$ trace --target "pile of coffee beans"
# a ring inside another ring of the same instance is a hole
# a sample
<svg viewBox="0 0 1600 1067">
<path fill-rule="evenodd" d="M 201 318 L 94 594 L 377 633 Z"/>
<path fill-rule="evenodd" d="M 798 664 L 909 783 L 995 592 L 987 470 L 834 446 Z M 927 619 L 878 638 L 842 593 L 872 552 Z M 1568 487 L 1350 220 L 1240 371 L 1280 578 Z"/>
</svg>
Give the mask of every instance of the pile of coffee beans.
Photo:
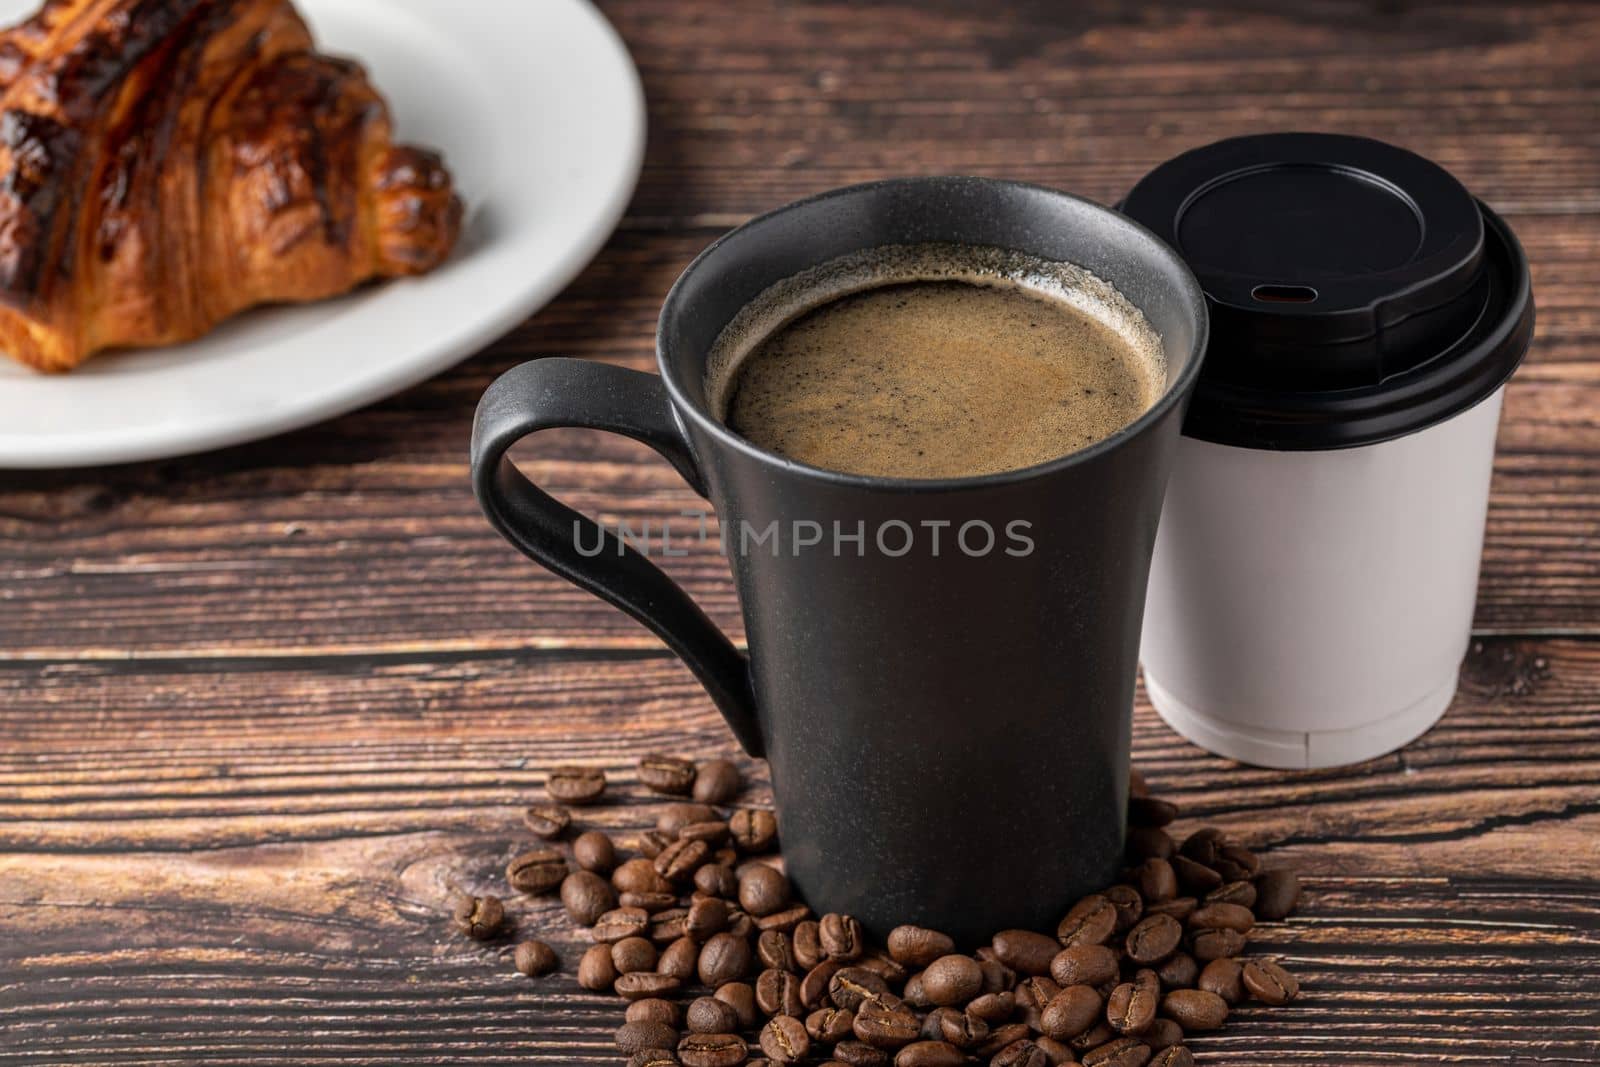
<svg viewBox="0 0 1600 1067">
<path fill-rule="evenodd" d="M 630 1067 L 726 1067 L 805 1063 L 833 1067 L 948 1067 L 985 1063 L 995 1067 L 1185 1067 L 1194 1063 L 1185 1038 L 1221 1028 L 1234 1008 L 1250 1000 L 1277 1007 L 1298 996 L 1298 981 L 1275 960 L 1241 958 L 1255 924 L 1285 919 L 1299 901 L 1299 880 L 1288 870 L 1263 868 L 1255 854 L 1208 827 L 1177 840 L 1166 830 L 1178 814 L 1174 806 L 1151 796 L 1136 773 L 1129 807 L 1128 868 L 1120 881 L 1071 905 L 1053 932 L 1006 930 L 969 955 L 939 931 L 908 925 L 893 929 L 884 945 L 873 945 L 853 916 L 811 914 L 777 864 L 777 823 L 771 811 L 716 808 L 735 799 L 742 785 L 736 765 L 649 755 L 639 763 L 639 779 L 653 791 L 674 799 L 625 860 L 607 834 L 591 829 L 570 842 L 569 856 L 552 844 L 513 857 L 505 874 L 514 891 L 535 895 L 557 892 L 571 920 L 590 929 L 595 943 L 577 964 L 577 979 L 584 989 L 613 992 L 630 1002 L 615 1041 Z M 527 809 L 526 826 L 545 841 L 559 841 L 574 821 L 565 806 L 596 802 L 605 792 L 605 775 L 591 768 L 560 768 L 548 778 L 552 803 Z M 503 903 L 488 895 L 457 900 L 453 917 L 460 932 L 479 941 L 498 937 L 504 925 Z M 549 945 L 527 940 L 513 954 L 517 970 L 532 977 L 552 973 L 560 964 Z"/>
</svg>

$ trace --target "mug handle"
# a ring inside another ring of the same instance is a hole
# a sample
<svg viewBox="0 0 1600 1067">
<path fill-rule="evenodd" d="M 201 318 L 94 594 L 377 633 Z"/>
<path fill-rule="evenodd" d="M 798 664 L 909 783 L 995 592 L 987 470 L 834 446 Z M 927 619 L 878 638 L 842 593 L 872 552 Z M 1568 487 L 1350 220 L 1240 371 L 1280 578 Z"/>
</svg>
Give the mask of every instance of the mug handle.
<svg viewBox="0 0 1600 1067">
<path fill-rule="evenodd" d="M 520 551 L 549 570 L 625 611 L 660 636 L 702 682 L 746 752 L 760 757 L 762 748 L 747 657 L 739 651 L 680 586 L 619 537 L 535 487 L 505 455 L 514 444 L 537 431 L 559 427 L 596 428 L 642 441 L 664 457 L 701 497 L 707 492 L 686 437 L 676 421 L 664 384 L 656 375 L 580 359 L 547 358 L 525 363 L 505 373 L 488 388 L 477 409 L 471 447 L 472 480 L 477 499 L 492 525 Z M 604 546 L 592 556 L 578 550 L 580 543 Z"/>
</svg>

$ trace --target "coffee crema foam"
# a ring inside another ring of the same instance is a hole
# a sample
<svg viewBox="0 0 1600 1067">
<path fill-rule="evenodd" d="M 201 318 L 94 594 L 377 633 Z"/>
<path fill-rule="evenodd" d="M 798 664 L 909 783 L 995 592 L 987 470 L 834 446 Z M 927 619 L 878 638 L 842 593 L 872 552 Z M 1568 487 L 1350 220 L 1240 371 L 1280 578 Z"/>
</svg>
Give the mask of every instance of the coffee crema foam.
<svg viewBox="0 0 1600 1067">
<path fill-rule="evenodd" d="M 726 425 L 758 446 L 815 467 L 854 474 L 916 479 L 977 476 L 1033 467 L 1065 456 L 1112 436 L 1147 412 L 1165 391 L 1166 363 L 1161 339 L 1139 310 L 1107 282 L 1080 267 L 986 246 L 919 244 L 881 247 L 836 259 L 784 280 L 759 295 L 722 331 L 708 363 L 707 388 L 713 411 Z"/>
</svg>

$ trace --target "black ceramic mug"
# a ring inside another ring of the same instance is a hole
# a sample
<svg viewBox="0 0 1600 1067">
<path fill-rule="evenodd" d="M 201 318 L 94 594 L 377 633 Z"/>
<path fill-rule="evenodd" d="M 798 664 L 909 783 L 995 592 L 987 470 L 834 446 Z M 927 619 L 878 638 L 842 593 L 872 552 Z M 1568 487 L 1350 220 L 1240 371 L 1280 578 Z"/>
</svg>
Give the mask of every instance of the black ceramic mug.
<svg viewBox="0 0 1600 1067">
<path fill-rule="evenodd" d="M 1115 877 L 1122 852 L 1135 672 L 1147 578 L 1170 463 L 1208 336 L 1207 306 L 1193 275 L 1173 251 L 1140 226 L 1099 205 L 1045 188 L 970 177 L 891 180 L 834 191 L 760 217 L 719 240 L 692 264 L 669 294 L 658 327 L 659 376 L 583 361 L 548 359 L 522 365 L 497 380 L 480 403 L 472 446 L 473 484 L 491 523 L 527 556 L 633 615 L 659 635 L 699 676 L 746 751 L 770 761 L 787 871 L 814 909 L 854 914 L 880 936 L 898 922 L 929 924 L 973 945 L 1006 927 L 1052 929 L 1068 902 Z M 759 449 L 728 429 L 707 405 L 706 362 L 720 333 L 742 308 L 773 284 L 839 256 L 878 246 L 925 242 L 984 244 L 1080 265 L 1117 287 L 1161 334 L 1169 367 L 1165 393 L 1149 412 L 1108 440 L 1036 468 L 981 477 L 923 482 L 817 470 Z M 548 427 L 591 427 L 621 433 L 654 447 L 716 508 L 742 607 L 750 654 L 738 650 L 679 587 L 635 550 L 530 484 L 505 456 L 515 441 Z"/>
</svg>

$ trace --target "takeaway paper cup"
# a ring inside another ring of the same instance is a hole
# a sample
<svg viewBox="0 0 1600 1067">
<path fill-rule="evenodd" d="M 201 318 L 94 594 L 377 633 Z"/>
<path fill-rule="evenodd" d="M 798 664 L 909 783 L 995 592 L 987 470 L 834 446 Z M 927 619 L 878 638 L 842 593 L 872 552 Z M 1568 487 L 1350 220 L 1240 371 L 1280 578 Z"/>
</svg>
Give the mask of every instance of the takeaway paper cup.
<svg viewBox="0 0 1600 1067">
<path fill-rule="evenodd" d="M 1510 229 L 1443 170 L 1412 153 L 1371 140 L 1331 135 L 1284 134 L 1235 139 L 1197 150 L 1156 169 L 1130 194 L 1122 209 L 1174 245 L 1196 271 L 1213 306 L 1213 339 L 1166 500 L 1147 602 L 1141 658 L 1151 701 L 1175 731 L 1214 753 L 1271 768 L 1349 765 L 1391 752 L 1426 732 L 1449 708 L 1469 644 L 1503 387 L 1526 353 L 1534 326 L 1527 260 Z"/>
</svg>

